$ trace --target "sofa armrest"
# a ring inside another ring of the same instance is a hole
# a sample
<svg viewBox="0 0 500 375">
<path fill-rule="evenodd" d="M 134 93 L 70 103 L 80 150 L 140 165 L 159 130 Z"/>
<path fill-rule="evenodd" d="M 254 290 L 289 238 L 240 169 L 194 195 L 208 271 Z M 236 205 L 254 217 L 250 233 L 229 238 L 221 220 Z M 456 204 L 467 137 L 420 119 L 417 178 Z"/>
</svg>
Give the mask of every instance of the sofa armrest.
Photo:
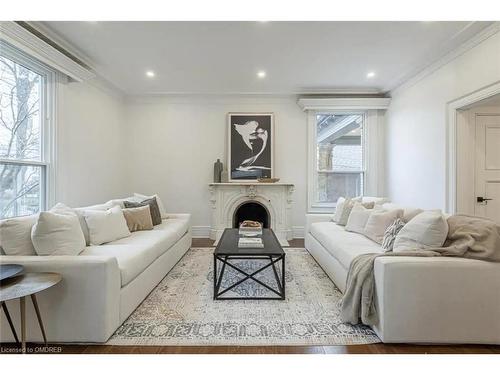
<svg viewBox="0 0 500 375">
<path fill-rule="evenodd" d="M 311 224 L 318 222 L 325 222 L 332 221 L 332 220 L 334 216 L 333 214 L 306 214 L 306 217 L 305 234 L 309 233 L 309 231 Z"/>
<path fill-rule="evenodd" d="M 48 340 L 54 342 L 105 342 L 119 325 L 119 313 L 121 281 L 120 272 L 116 258 L 103 256 L 0 256 L 0 263 L 14 263 L 23 265 L 26 272 L 56 272 L 62 274 L 62 279 L 60 283 L 38 294 L 37 298 L 46 330 Z M 41 336 L 36 325 L 36 319 L 32 310 L 28 309 L 28 340 L 41 341 Z M 12 340 L 9 329 L 2 321 L 1 342 Z M 17 301 L 10 301 L 14 312 L 18 310 Z M 18 318 L 18 314 L 14 314 L 14 320 Z"/>
<path fill-rule="evenodd" d="M 374 328 L 384 342 L 451 343 L 485 343 L 500 344 L 500 294 L 500 263 L 449 257 L 424 258 L 420 257 L 380 257 L 375 260 L 374 266 L 377 310 L 379 314 L 379 322 Z"/>
</svg>

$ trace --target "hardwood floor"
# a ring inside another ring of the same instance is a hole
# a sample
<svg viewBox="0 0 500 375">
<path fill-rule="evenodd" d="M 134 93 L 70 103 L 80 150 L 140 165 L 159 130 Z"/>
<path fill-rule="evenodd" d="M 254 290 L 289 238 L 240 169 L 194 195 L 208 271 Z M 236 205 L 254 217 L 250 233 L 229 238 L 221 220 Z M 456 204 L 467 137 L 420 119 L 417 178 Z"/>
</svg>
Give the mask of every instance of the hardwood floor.
<svg viewBox="0 0 500 375">
<path fill-rule="evenodd" d="M 370 345 L 306 346 L 123 346 L 101 345 L 49 345 L 53 348 L 61 348 L 57 352 L 64 354 L 500 354 L 500 346 L 490 345 L 417 345 L 395 344 L 370 344 Z M 197 238 L 192 241 L 192 247 L 212 247 L 214 241 L 203 238 Z M 13 344 L 0 344 L 0 353 L 6 353 L 17 347 Z M 295 239 L 290 241 L 290 247 L 304 247 L 304 239 Z M 33 345 L 28 345 L 34 353 L 37 346 Z"/>
<path fill-rule="evenodd" d="M 329 346 L 206 346 L 123 346 L 101 345 L 50 345 L 50 348 L 57 348 L 56 354 L 500 354 L 500 346 L 488 345 L 455 345 L 451 346 L 431 345 L 382 344 L 369 344 L 371 345 Z M 2 344 L 0 353 L 5 354 L 12 353 L 16 346 L 12 344 Z M 44 354 L 42 346 L 28 345 L 28 351 L 39 354 Z"/>
</svg>

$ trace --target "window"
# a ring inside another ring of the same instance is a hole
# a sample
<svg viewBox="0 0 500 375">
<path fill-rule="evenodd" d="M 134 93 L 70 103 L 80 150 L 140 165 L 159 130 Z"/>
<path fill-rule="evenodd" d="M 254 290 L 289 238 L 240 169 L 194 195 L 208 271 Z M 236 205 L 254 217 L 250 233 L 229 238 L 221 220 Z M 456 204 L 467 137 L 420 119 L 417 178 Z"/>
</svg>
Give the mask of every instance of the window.
<svg viewBox="0 0 500 375">
<path fill-rule="evenodd" d="M 365 183 L 364 142 L 364 130 L 365 114 L 361 112 L 357 113 L 327 113 L 315 112 L 312 116 L 314 138 L 312 168 L 312 191 L 310 197 L 310 205 L 318 211 L 325 210 L 331 210 L 339 197 L 353 197 L 363 195 Z"/>
<path fill-rule="evenodd" d="M 29 215 L 45 209 L 49 194 L 49 181 L 51 148 L 50 135 L 50 83 L 53 78 L 53 73 L 41 64 L 18 51 L 9 45 L 0 42 L 0 219 L 17 216 Z"/>
</svg>

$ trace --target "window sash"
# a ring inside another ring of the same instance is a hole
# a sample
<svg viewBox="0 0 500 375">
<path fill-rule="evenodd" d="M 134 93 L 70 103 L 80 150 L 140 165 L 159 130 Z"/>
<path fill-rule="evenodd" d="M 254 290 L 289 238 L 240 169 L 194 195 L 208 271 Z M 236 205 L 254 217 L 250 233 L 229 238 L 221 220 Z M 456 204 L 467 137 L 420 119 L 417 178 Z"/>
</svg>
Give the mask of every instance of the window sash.
<svg viewBox="0 0 500 375">
<path fill-rule="evenodd" d="M 309 162 L 308 195 L 308 212 L 331 212 L 336 206 L 336 202 L 319 202 L 317 198 L 318 196 L 318 177 L 319 173 L 360 173 L 363 182 L 361 188 L 362 188 L 361 195 L 365 194 L 367 183 L 367 146 L 367 111 L 357 111 L 343 110 L 327 111 L 329 110 L 314 111 L 310 110 L 308 116 Z M 318 169 L 317 136 L 317 115 L 359 115 L 363 116 L 362 125 L 361 145 L 362 149 L 362 169 L 358 170 L 341 172 L 320 170 Z"/>
<path fill-rule="evenodd" d="M 0 39 L 0 54 L 4 57 L 28 69 L 41 76 L 40 105 L 40 120 L 41 118 L 40 131 L 41 142 L 40 149 L 40 161 L 36 160 L 0 159 L 0 164 L 6 164 L 24 166 L 35 166 L 41 168 L 40 185 L 40 211 L 55 203 L 55 154 L 55 139 L 56 135 L 55 130 L 56 100 L 55 101 L 56 89 L 56 72 L 34 58 L 5 42 Z"/>
</svg>

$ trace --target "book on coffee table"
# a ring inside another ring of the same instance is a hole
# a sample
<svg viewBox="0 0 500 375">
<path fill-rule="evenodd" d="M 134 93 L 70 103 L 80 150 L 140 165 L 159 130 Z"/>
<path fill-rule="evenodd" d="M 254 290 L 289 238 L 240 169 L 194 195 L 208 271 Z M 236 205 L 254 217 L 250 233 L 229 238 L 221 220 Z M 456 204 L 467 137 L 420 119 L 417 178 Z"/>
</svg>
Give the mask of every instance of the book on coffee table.
<svg viewBox="0 0 500 375">
<path fill-rule="evenodd" d="M 263 248 L 264 246 L 261 238 L 250 238 L 240 237 L 238 241 L 238 247 L 241 248 Z"/>
</svg>

